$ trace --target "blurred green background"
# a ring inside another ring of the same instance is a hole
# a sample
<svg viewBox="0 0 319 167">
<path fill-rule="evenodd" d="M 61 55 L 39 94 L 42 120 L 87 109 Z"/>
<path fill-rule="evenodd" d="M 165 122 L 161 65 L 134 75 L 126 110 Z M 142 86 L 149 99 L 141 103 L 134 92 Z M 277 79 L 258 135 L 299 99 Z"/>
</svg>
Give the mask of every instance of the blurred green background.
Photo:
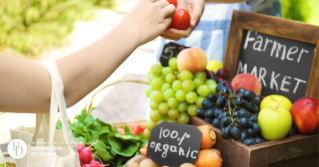
<svg viewBox="0 0 319 167">
<path fill-rule="evenodd" d="M 94 15 L 94 11 L 101 9 L 112 9 L 116 4 L 116 0 L 0 0 L 0 52 L 20 57 L 24 57 L 30 59 L 38 59 L 38 56 L 45 51 L 63 46 L 67 41 L 64 39 L 71 33 L 74 28 L 74 22 L 78 20 L 90 20 Z"/>
<path fill-rule="evenodd" d="M 31 59 L 40 59 L 39 56 L 45 51 L 59 48 L 67 43 L 67 36 L 71 33 L 74 28 L 74 22 L 78 20 L 89 20 L 93 18 L 95 11 L 102 9 L 113 9 L 116 5 L 116 0 L 10 0 L 0 0 L 0 52 L 20 57 Z M 280 0 L 282 7 L 282 18 L 300 21 L 319 26 L 319 0 Z"/>
<path fill-rule="evenodd" d="M 300 21 L 319 26 L 319 0 L 280 0 L 282 7 L 282 18 L 283 18 Z"/>
</svg>

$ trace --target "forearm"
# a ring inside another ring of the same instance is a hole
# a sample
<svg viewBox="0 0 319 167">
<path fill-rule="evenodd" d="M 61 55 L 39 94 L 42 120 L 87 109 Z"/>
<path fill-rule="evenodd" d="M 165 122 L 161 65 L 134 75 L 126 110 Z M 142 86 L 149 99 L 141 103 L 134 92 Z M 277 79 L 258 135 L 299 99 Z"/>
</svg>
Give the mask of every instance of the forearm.
<svg viewBox="0 0 319 167">
<path fill-rule="evenodd" d="M 101 39 L 85 48 L 59 59 L 56 63 L 61 75 L 64 85 L 64 93 L 66 102 L 68 107 L 73 105 L 107 79 L 116 69 L 134 50 L 138 46 L 137 37 L 133 36 L 123 29 L 119 28 L 112 31 Z M 0 72 L 0 111 L 15 112 L 38 113 L 44 113 L 49 112 L 51 93 L 51 83 L 49 74 L 43 65 L 36 62 L 20 59 L 4 55 L 0 55 L 0 65 L 2 70 Z"/>
<path fill-rule="evenodd" d="M 237 3 L 242 2 L 249 1 L 251 0 L 206 0 L 206 3 Z"/>
<path fill-rule="evenodd" d="M 57 61 L 57 65 L 62 77 L 65 87 L 64 93 L 65 95 L 67 106 L 71 106 L 77 102 L 93 90 L 108 78 L 127 58 L 138 46 L 138 43 L 136 37 L 134 37 L 125 29 L 115 29 L 95 43 L 66 57 L 62 58 Z"/>
<path fill-rule="evenodd" d="M 61 75 L 64 85 L 64 94 L 67 106 L 70 107 L 81 99 L 107 79 L 126 59 L 138 46 L 150 41 L 158 36 L 167 29 L 171 22 L 170 16 L 173 16 L 175 12 L 175 7 L 166 1 L 143 0 L 139 0 L 123 19 L 119 26 L 117 27 L 108 34 L 96 42 L 78 51 L 59 59 L 56 63 Z M 51 93 L 51 83 L 49 73 L 41 63 L 34 62 L 0 54 L 0 111 L 15 112 L 42 113 L 49 112 Z"/>
</svg>

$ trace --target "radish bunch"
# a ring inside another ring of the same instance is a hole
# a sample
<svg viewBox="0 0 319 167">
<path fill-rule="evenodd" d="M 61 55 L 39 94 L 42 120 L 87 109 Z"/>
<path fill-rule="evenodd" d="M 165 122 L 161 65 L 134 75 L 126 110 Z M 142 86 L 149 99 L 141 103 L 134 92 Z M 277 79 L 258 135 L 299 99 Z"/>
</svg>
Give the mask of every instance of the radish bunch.
<svg viewBox="0 0 319 167">
<path fill-rule="evenodd" d="M 81 164 L 84 164 L 80 167 L 104 167 L 109 165 L 101 165 L 100 162 L 96 161 L 94 161 L 94 158 L 97 152 L 97 150 L 92 156 L 91 147 L 95 144 L 96 144 L 98 140 L 96 142 L 91 144 L 91 145 L 87 147 L 86 148 L 84 144 L 80 143 L 77 144 L 77 148 L 79 155 L 79 157 Z"/>
</svg>

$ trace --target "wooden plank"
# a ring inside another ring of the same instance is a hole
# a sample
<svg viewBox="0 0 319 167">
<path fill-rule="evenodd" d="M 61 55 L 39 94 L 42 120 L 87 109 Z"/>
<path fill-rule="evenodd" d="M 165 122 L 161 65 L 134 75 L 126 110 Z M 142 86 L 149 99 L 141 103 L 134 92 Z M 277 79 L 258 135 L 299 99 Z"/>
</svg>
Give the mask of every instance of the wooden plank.
<svg viewBox="0 0 319 167">
<path fill-rule="evenodd" d="M 240 25 L 243 29 L 252 30 L 267 34 L 284 38 L 289 39 L 295 40 L 307 43 L 317 44 L 319 40 L 319 27 L 305 23 L 291 20 L 284 19 L 272 16 L 264 15 L 255 13 L 251 13 L 242 11 L 235 11 L 235 18 Z"/>
<path fill-rule="evenodd" d="M 269 165 L 269 167 L 317 167 L 319 166 L 318 159 L 319 154 L 318 153 L 314 153 L 314 154 L 307 155 L 291 159 L 287 160 L 272 164 Z"/>
<path fill-rule="evenodd" d="M 254 155 L 263 154 L 263 155 L 267 160 L 268 164 L 282 161 L 288 159 L 294 158 L 310 154 L 318 152 L 318 134 L 314 135 L 298 135 L 281 139 L 279 140 L 269 141 L 256 145 L 248 147 L 249 150 L 251 150 L 251 154 Z M 255 162 L 254 161 L 256 158 L 252 159 L 250 163 L 254 164 Z"/>
<path fill-rule="evenodd" d="M 231 82 L 231 80 L 235 77 L 239 58 L 240 48 L 242 40 L 242 37 L 244 29 L 243 28 L 238 21 L 237 17 L 239 16 L 237 14 L 234 10 L 231 22 L 231 26 L 229 32 L 227 43 L 227 48 L 226 46 L 225 54 L 224 58 L 223 63 L 224 68 L 227 69 L 228 73 L 227 81 Z"/>
<path fill-rule="evenodd" d="M 318 100 L 319 100 L 319 69 L 319 42 L 318 42 L 313 60 L 313 62 L 308 83 L 306 94 L 305 96 L 308 97 L 312 97 Z M 318 34 L 317 36 L 319 36 Z M 318 31 L 319 33 L 319 30 Z"/>
</svg>

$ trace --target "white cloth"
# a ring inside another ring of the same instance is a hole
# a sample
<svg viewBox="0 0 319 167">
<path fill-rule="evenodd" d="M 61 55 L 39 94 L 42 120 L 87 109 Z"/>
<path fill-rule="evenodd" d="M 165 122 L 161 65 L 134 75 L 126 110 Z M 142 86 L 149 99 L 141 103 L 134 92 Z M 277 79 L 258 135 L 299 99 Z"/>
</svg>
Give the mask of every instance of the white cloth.
<svg viewBox="0 0 319 167">
<path fill-rule="evenodd" d="M 36 127 L 32 128 L 26 128 L 22 127 L 10 129 L 11 137 L 13 139 L 20 139 L 24 141 L 28 146 L 28 150 L 26 156 L 20 159 L 15 160 L 17 167 L 80 167 L 80 163 L 75 141 L 71 131 L 69 127 L 69 121 L 66 112 L 66 106 L 63 91 L 63 82 L 60 75 L 58 70 L 54 62 L 48 61 L 41 62 L 45 65 L 48 70 L 51 77 L 52 89 L 51 95 L 50 112 L 49 114 L 36 114 Z M 62 130 L 56 130 L 56 126 L 57 114 L 59 108 L 61 116 Z M 42 148 L 40 149 L 47 147 L 51 149 L 57 149 L 55 150 L 32 150 L 31 147 Z"/>
</svg>

